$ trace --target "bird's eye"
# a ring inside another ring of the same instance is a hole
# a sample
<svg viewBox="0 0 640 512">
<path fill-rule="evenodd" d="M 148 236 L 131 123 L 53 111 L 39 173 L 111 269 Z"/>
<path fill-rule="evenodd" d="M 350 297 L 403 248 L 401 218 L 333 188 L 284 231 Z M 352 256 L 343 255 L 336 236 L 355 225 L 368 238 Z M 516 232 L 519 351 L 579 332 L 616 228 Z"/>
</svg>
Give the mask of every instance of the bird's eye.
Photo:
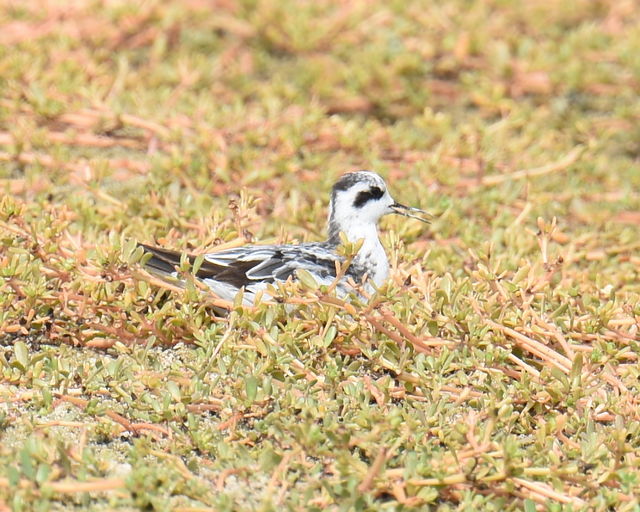
<svg viewBox="0 0 640 512">
<path fill-rule="evenodd" d="M 358 193 L 354 202 L 354 207 L 359 208 L 363 206 L 370 200 L 375 200 L 379 199 L 384 195 L 384 191 L 380 187 L 374 186 L 369 189 Z"/>
<path fill-rule="evenodd" d="M 372 197 L 372 198 L 377 199 L 381 198 L 384 194 L 383 190 L 379 187 L 378 187 L 375 186 L 370 189 L 370 193 Z"/>
</svg>

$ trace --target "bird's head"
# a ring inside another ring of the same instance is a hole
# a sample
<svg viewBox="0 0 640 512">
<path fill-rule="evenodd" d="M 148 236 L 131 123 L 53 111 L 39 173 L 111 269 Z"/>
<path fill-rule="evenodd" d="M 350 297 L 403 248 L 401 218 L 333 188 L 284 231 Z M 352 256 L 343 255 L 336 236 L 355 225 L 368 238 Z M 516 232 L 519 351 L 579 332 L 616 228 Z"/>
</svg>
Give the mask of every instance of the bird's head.
<svg viewBox="0 0 640 512">
<path fill-rule="evenodd" d="M 329 239 L 334 241 L 338 239 L 340 231 L 350 234 L 364 233 L 368 229 L 375 228 L 380 218 L 384 215 L 394 213 L 428 222 L 425 218 L 412 214 L 412 212 L 428 215 L 427 213 L 416 208 L 408 207 L 396 202 L 389 193 L 385 182 L 378 174 L 368 171 L 358 171 L 344 174 L 335 184 L 332 189 L 329 223 Z"/>
</svg>

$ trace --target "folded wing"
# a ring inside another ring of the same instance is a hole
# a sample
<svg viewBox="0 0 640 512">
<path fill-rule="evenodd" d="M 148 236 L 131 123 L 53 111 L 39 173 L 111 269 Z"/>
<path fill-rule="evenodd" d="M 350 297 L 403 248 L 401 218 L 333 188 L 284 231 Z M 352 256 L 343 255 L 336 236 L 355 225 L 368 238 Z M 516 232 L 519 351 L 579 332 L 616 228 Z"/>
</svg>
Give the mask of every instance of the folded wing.
<svg viewBox="0 0 640 512">
<path fill-rule="evenodd" d="M 207 254 L 195 276 L 207 283 L 214 291 L 221 285 L 227 290 L 244 288 L 249 290 L 259 284 L 261 289 L 264 285 L 278 281 L 285 281 L 290 277 L 295 278 L 297 270 L 303 269 L 310 273 L 320 284 L 328 284 L 335 278 L 337 255 L 328 247 L 320 243 L 310 243 L 308 244 L 280 246 L 276 245 L 264 246 L 248 246 Z M 145 264 L 150 270 L 161 275 L 177 277 L 176 267 L 180 265 L 182 254 L 161 248 L 140 244 L 152 256 Z M 196 255 L 186 255 L 188 261 L 193 265 Z"/>
</svg>

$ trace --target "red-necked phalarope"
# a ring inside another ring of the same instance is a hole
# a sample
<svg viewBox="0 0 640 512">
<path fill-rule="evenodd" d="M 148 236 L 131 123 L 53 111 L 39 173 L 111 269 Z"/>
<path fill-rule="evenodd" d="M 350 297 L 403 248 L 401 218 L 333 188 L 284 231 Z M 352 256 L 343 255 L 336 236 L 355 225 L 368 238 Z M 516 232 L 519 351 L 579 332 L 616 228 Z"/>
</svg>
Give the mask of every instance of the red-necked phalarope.
<svg viewBox="0 0 640 512">
<path fill-rule="evenodd" d="M 333 186 L 331 198 L 327 240 L 323 242 L 305 243 L 294 245 L 250 245 L 206 254 L 196 276 L 222 299 L 232 301 L 241 289 L 244 293 L 243 300 L 244 304 L 254 304 L 257 293 L 266 289 L 268 285 L 291 278 L 295 280 L 300 269 L 306 271 L 321 285 L 331 285 L 336 278 L 337 264 L 345 260 L 336 250 L 341 243 L 340 232 L 344 233 L 349 242 L 354 243 L 362 240 L 362 244 L 345 273 L 336 286 L 336 293 L 342 297 L 354 291 L 353 283 L 362 284 L 371 292 L 388 278 L 389 264 L 386 254 L 378 236 L 377 223 L 383 215 L 394 213 L 428 222 L 417 214 L 430 215 L 425 211 L 397 203 L 388 192 L 385 182 L 378 174 L 368 171 L 357 171 L 343 175 Z M 141 244 L 145 251 L 152 254 L 144 265 L 151 271 L 161 276 L 174 278 L 178 276 L 176 269 L 181 260 L 181 253 Z M 192 263 L 196 257 L 189 255 L 189 259 Z"/>
</svg>

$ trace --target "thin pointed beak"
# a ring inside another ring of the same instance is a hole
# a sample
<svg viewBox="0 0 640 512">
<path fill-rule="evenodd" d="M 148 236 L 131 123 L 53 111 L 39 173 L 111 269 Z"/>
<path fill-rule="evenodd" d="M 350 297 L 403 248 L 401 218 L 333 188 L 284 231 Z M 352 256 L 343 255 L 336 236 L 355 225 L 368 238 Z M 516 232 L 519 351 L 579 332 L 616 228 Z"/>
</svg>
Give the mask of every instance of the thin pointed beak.
<svg viewBox="0 0 640 512">
<path fill-rule="evenodd" d="M 390 209 L 395 213 L 407 217 L 419 220 L 420 221 L 429 224 L 432 217 L 433 219 L 433 215 L 423 210 L 416 208 L 403 205 L 399 203 L 395 203 L 390 206 Z M 415 214 L 417 213 L 423 215 L 421 216 Z"/>
</svg>

